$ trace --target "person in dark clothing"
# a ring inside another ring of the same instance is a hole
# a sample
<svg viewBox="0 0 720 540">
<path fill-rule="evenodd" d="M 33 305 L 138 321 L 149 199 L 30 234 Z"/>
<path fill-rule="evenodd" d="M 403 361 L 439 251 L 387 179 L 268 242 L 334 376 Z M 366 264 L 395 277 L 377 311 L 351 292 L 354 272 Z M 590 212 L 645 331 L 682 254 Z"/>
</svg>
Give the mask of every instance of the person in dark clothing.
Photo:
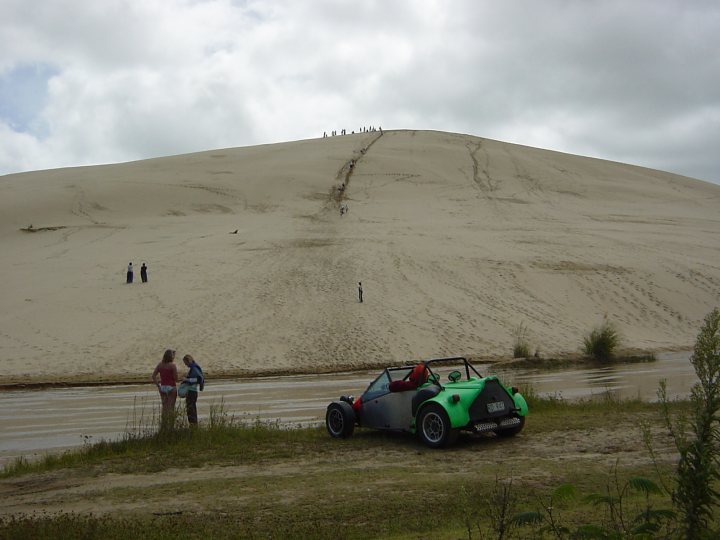
<svg viewBox="0 0 720 540">
<path fill-rule="evenodd" d="M 133 269 L 132 262 L 129 262 L 129 264 L 127 270 L 127 283 L 130 284 L 133 282 Z"/>
<path fill-rule="evenodd" d="M 358 285 L 358 292 L 359 302 L 362 303 L 363 301 L 363 290 L 361 282 L 359 282 Z"/>
<path fill-rule="evenodd" d="M 148 280 L 147 271 L 147 267 L 145 263 L 143 262 L 142 264 L 140 274 L 141 272 L 141 279 L 143 283 L 147 282 Z"/>
<path fill-rule="evenodd" d="M 187 385 L 186 404 L 187 417 L 190 425 L 198 425 L 197 408 L 198 390 L 202 391 L 204 388 L 204 376 L 201 367 L 196 363 L 191 355 L 187 354 L 183 357 L 183 362 L 189 369 L 188 373 L 181 384 Z"/>
</svg>

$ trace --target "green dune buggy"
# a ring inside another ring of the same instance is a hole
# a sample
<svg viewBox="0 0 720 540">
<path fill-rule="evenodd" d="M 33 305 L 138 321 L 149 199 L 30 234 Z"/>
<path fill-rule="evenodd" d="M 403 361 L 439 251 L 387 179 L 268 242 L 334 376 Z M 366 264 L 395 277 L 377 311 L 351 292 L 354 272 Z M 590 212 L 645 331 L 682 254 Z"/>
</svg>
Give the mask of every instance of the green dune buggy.
<svg viewBox="0 0 720 540">
<path fill-rule="evenodd" d="M 515 436 L 523 429 L 528 409 L 526 401 L 517 388 L 504 386 L 496 376 L 482 377 L 464 356 L 426 360 L 415 365 L 385 368 L 358 399 L 344 396 L 328 405 L 326 413 L 326 429 L 332 437 L 343 438 L 351 436 L 356 426 L 414 433 L 427 445 L 434 448 L 446 446 L 453 443 L 461 431 L 476 433 L 492 432 L 503 437 Z"/>
</svg>

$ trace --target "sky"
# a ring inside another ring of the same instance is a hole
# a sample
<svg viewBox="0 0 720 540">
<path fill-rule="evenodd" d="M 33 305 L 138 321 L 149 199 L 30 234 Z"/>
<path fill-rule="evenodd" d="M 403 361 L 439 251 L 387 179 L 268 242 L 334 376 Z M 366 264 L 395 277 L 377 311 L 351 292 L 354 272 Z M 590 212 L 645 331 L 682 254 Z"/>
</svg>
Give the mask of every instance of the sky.
<svg viewBox="0 0 720 540">
<path fill-rule="evenodd" d="M 40 169 L 119 162 L 198 151 L 315 138 L 333 130 L 357 131 L 366 125 L 386 129 L 429 129 L 469 134 L 514 143 L 645 166 L 720 183 L 720 2 L 713 0 L 169 0 L 1 0 L 0 17 L 0 175 Z"/>
</svg>

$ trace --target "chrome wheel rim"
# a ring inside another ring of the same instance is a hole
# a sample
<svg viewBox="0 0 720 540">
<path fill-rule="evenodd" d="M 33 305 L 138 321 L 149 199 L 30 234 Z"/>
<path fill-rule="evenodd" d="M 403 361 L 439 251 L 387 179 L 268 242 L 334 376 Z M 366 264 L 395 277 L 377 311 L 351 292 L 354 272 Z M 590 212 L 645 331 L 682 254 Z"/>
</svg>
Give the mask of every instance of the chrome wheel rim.
<svg viewBox="0 0 720 540">
<path fill-rule="evenodd" d="M 437 443 L 441 441 L 444 433 L 444 424 L 440 415 L 434 412 L 430 412 L 424 416 L 422 428 L 423 429 L 423 433 L 427 440 L 433 443 Z"/>
<path fill-rule="evenodd" d="M 334 434 L 338 434 L 342 433 L 344 422 L 343 417 L 341 413 L 338 409 L 331 409 L 328 413 L 327 423 L 330 430 Z"/>
</svg>

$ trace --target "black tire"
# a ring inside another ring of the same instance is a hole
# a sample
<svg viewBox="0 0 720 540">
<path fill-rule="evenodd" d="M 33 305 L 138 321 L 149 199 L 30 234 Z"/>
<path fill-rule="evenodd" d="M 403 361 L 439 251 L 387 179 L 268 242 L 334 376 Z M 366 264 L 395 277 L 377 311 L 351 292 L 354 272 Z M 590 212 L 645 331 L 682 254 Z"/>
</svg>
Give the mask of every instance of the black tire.
<svg viewBox="0 0 720 540">
<path fill-rule="evenodd" d="M 498 436 L 505 437 L 512 437 L 516 435 L 521 432 L 524 427 L 525 421 L 525 416 L 519 416 L 520 422 L 521 423 L 511 428 L 494 431 Z"/>
<path fill-rule="evenodd" d="M 352 435 L 355 427 L 355 414 L 351 405 L 345 402 L 333 402 L 327 407 L 326 416 L 326 428 L 329 434 L 334 438 L 346 438 Z"/>
<path fill-rule="evenodd" d="M 451 423 L 446 411 L 439 405 L 435 403 L 431 403 L 421 409 L 416 422 L 416 431 L 419 438 L 423 443 L 432 448 L 440 448 L 454 443 L 458 435 L 458 430 L 452 428 Z"/>
</svg>

